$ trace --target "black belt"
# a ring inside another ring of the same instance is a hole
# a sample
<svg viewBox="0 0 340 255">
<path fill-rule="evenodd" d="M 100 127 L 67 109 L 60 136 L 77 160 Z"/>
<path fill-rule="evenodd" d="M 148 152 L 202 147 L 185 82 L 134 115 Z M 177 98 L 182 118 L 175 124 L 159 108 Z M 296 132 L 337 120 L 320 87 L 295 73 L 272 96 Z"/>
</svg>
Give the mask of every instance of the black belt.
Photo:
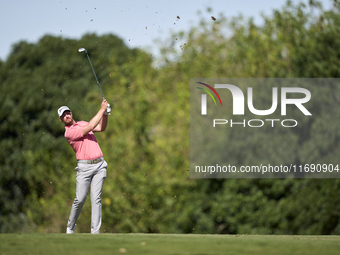
<svg viewBox="0 0 340 255">
<path fill-rule="evenodd" d="M 98 163 L 104 160 L 104 158 L 102 157 L 99 158 L 91 160 L 78 160 L 78 163 L 82 163 L 93 164 Z"/>
</svg>

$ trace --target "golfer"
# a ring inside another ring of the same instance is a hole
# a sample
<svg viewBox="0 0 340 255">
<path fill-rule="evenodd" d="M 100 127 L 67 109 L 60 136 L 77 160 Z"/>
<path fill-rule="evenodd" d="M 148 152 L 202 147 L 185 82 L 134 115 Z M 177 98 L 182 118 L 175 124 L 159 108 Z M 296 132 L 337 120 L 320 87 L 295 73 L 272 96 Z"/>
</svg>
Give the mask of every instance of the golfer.
<svg viewBox="0 0 340 255">
<path fill-rule="evenodd" d="M 76 222 L 79 216 L 87 196 L 90 185 L 91 185 L 91 234 L 99 234 L 101 225 L 101 196 L 103 183 L 106 175 L 107 164 L 103 157 L 102 152 L 94 135 L 94 132 L 101 132 L 105 130 L 107 125 L 108 119 L 107 111 L 108 103 L 106 100 L 102 100 L 100 111 L 88 122 L 82 121 L 75 121 L 71 111 L 67 106 L 63 106 L 58 109 L 58 114 L 59 118 L 65 125 L 65 133 L 64 135 L 68 142 L 75 152 L 77 160 L 76 175 L 76 196 L 73 203 L 67 225 L 66 234 L 73 234 L 76 227 Z"/>
</svg>

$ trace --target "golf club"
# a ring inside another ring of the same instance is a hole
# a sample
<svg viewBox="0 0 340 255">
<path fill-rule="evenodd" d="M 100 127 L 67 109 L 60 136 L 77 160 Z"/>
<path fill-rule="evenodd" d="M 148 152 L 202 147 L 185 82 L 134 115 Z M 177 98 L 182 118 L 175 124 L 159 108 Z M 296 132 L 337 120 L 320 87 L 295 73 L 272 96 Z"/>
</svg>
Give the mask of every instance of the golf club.
<svg viewBox="0 0 340 255">
<path fill-rule="evenodd" d="M 105 100 L 101 87 L 98 80 L 94 69 L 91 62 L 90 58 L 86 49 L 84 48 L 80 48 L 79 47 L 78 52 L 84 52 L 84 50 L 86 54 L 90 64 L 96 80 L 102 96 L 103 100 Z M 108 106 L 107 111 L 108 115 L 110 115 L 111 109 L 109 103 Z"/>
</svg>

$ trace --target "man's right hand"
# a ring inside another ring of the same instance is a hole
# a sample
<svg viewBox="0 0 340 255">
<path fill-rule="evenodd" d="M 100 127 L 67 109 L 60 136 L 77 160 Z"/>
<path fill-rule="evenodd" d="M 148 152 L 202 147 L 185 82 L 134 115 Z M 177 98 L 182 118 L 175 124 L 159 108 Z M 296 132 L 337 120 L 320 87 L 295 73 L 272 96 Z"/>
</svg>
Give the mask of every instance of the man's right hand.
<svg viewBox="0 0 340 255">
<path fill-rule="evenodd" d="M 101 109 L 105 111 L 107 108 L 109 104 L 108 103 L 106 99 L 104 99 L 101 104 Z"/>
</svg>

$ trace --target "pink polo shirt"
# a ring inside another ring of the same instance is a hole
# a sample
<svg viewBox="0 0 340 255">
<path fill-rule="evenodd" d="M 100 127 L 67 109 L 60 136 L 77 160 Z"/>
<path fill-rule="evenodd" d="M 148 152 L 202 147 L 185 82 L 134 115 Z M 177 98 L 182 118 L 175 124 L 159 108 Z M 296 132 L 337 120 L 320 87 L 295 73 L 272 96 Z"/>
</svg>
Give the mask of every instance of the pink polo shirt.
<svg viewBox="0 0 340 255">
<path fill-rule="evenodd" d="M 91 131 L 83 137 L 82 131 L 82 127 L 87 125 L 89 122 L 82 121 L 78 121 L 73 125 L 69 126 L 65 126 L 65 133 L 64 135 L 68 142 L 71 146 L 75 152 L 77 160 L 90 160 L 99 158 L 103 156 L 102 152 L 97 141 L 93 132 Z"/>
</svg>

